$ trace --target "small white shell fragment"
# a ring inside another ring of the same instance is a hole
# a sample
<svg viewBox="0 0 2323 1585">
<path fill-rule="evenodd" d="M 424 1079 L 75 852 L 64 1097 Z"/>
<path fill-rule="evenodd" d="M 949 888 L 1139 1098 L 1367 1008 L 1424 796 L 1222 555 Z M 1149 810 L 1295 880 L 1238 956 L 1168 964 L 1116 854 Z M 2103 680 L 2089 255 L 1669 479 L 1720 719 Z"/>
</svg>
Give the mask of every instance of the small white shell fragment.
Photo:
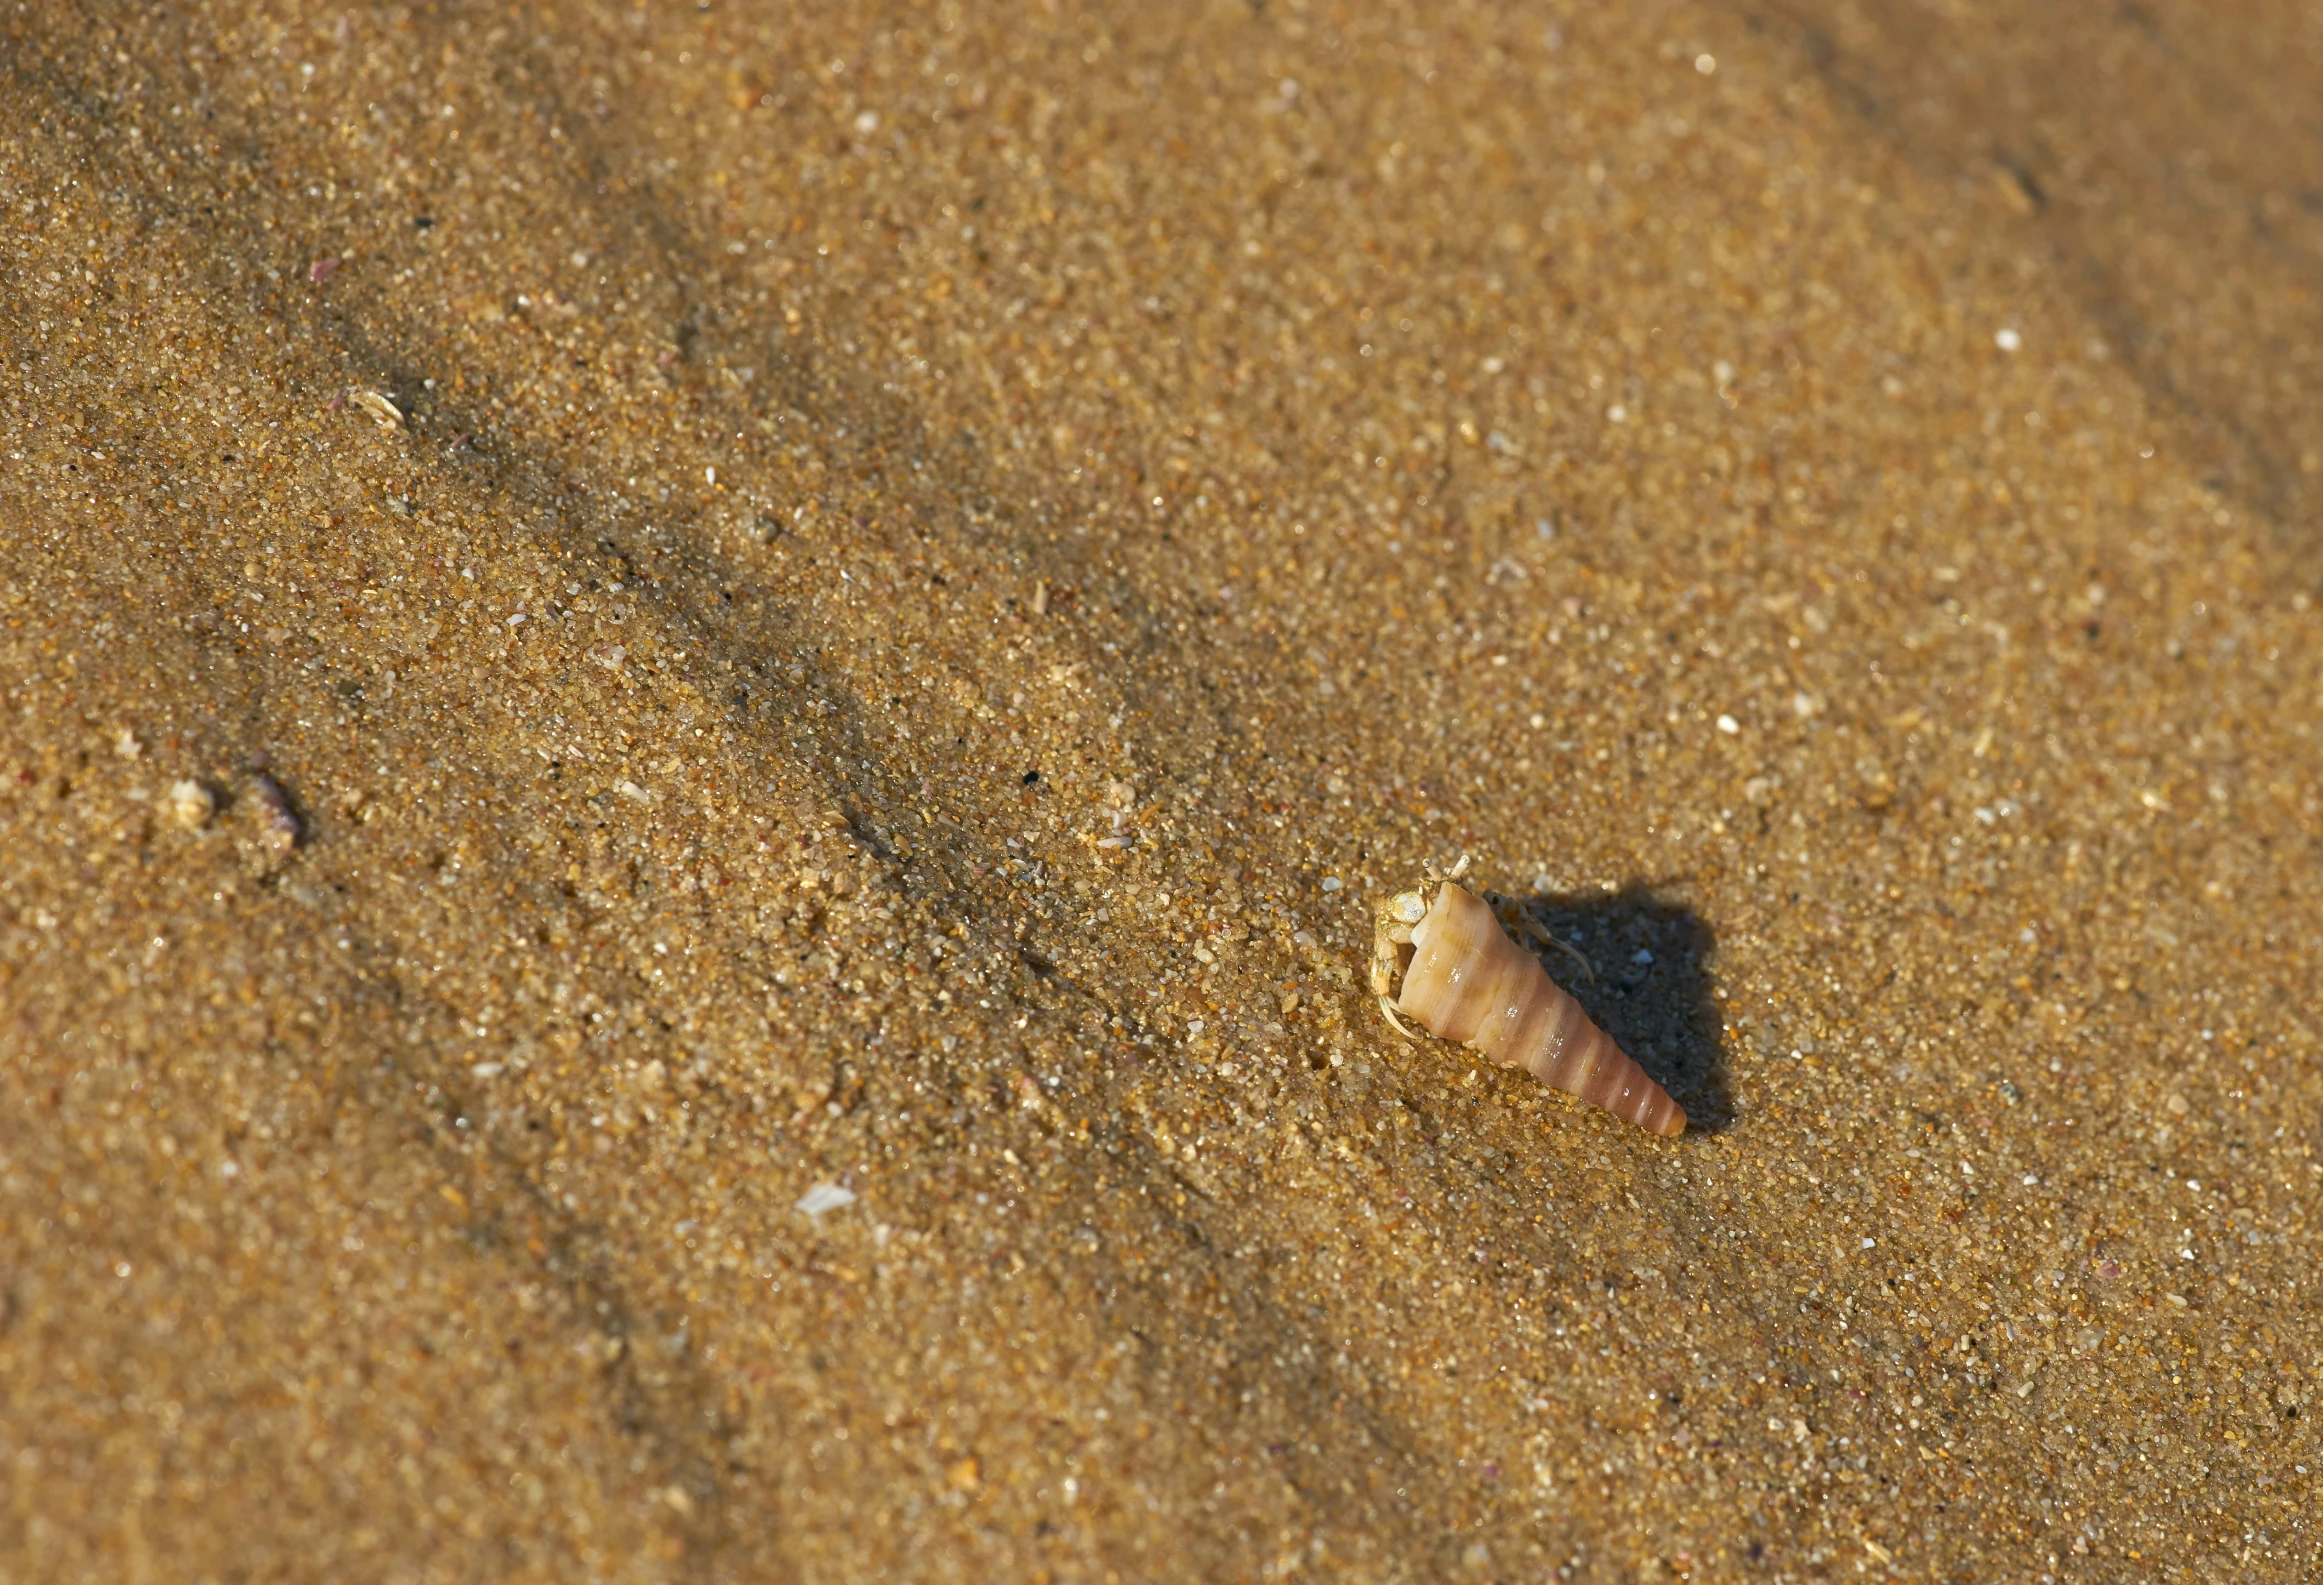
<svg viewBox="0 0 2323 1585">
<path fill-rule="evenodd" d="M 181 779 L 172 784 L 167 795 L 170 812 L 179 825 L 187 829 L 198 829 L 207 824 L 215 813 L 216 801 L 210 790 L 197 780 Z"/>
<path fill-rule="evenodd" d="M 1740 730 L 1740 725 L 1732 715 L 1722 714 L 1716 720 L 1716 727 L 1722 733 L 1729 735 L 1737 735 Z"/>
<path fill-rule="evenodd" d="M 825 1213 L 854 1203 L 857 1197 L 851 1190 L 834 1183 L 822 1183 L 814 1186 L 797 1202 L 796 1209 L 815 1219 Z"/>
<path fill-rule="evenodd" d="M 351 401 L 371 415 L 383 429 L 400 429 L 404 422 L 404 415 L 392 400 L 385 395 L 376 391 L 364 390 L 354 394 Z"/>
</svg>

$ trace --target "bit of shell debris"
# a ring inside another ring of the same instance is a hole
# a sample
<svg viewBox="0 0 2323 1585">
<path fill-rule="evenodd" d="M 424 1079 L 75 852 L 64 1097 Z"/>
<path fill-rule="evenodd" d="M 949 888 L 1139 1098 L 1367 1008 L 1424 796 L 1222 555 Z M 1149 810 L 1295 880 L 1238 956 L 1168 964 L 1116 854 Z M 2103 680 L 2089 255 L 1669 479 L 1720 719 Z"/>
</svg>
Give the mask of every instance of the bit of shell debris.
<svg viewBox="0 0 2323 1585">
<path fill-rule="evenodd" d="M 354 393 L 352 401 L 368 413 L 385 429 L 400 429 L 404 423 L 404 414 L 390 398 L 378 391 L 364 390 Z"/>
<path fill-rule="evenodd" d="M 179 825 L 188 829 L 197 829 L 207 824 L 216 811 L 216 798 L 208 787 L 196 780 L 182 779 L 173 783 L 168 792 L 169 811 Z"/>
<path fill-rule="evenodd" d="M 797 1202 L 796 1209 L 816 1219 L 824 1213 L 842 1208 L 855 1202 L 857 1196 L 847 1188 L 834 1183 L 822 1183 L 814 1186 Z"/>
<path fill-rule="evenodd" d="M 253 772 L 250 778 L 264 845 L 276 855 L 286 855 L 298 846 L 303 836 L 303 827 L 282 786 L 265 772 Z"/>
</svg>

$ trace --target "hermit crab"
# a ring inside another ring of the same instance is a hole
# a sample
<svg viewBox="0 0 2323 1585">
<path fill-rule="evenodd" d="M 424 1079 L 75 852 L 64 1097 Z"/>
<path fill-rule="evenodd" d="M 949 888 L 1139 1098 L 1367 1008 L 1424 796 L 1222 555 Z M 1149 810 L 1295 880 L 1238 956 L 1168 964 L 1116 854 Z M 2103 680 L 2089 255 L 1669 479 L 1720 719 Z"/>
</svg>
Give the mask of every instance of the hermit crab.
<svg viewBox="0 0 2323 1585">
<path fill-rule="evenodd" d="M 1402 1011 L 1439 1038 L 1460 1041 L 1498 1062 L 1525 1069 L 1550 1086 L 1661 1136 L 1676 1136 L 1686 1127 L 1685 1113 L 1550 977 L 1512 932 L 1570 950 L 1508 900 L 1495 898 L 1497 909 L 1457 882 L 1469 863 L 1465 857 L 1447 875 L 1427 877 L 1436 890 L 1431 902 L 1425 886 L 1389 897 L 1377 913 L 1370 982 L 1388 1022 L 1408 1039 L 1414 1038 L 1395 1015 Z"/>
</svg>

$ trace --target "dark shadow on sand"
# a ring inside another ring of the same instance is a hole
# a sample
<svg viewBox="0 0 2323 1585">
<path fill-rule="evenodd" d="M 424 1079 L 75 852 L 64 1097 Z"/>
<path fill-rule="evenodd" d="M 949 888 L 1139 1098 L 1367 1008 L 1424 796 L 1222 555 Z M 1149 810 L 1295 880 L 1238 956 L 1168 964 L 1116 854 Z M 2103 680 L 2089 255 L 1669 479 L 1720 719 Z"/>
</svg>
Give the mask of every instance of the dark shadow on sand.
<svg viewBox="0 0 2323 1585">
<path fill-rule="evenodd" d="M 1707 922 L 1687 907 L 1658 898 L 1649 887 L 1635 884 L 1611 894 L 1509 893 L 1558 938 L 1582 953 L 1596 973 L 1593 982 L 1569 955 L 1547 948 L 1535 948 L 1552 977 L 1576 997 L 1590 1017 L 1679 1102 L 1686 1112 L 1688 1132 L 1723 1132 L 1736 1118 L 1720 1012 L 1707 973 L 1715 938 Z"/>
</svg>

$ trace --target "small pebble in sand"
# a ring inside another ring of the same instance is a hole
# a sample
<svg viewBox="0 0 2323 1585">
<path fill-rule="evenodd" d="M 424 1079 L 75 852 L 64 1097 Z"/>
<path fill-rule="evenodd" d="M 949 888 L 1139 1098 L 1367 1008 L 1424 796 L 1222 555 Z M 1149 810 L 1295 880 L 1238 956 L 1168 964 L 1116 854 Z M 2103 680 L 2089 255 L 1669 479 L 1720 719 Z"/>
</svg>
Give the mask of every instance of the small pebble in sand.
<svg viewBox="0 0 2323 1585">
<path fill-rule="evenodd" d="M 263 772 L 253 772 L 251 779 L 255 808 L 260 824 L 264 846 L 277 856 L 285 856 L 298 845 L 303 835 L 302 825 L 283 788 L 269 775 Z"/>
<path fill-rule="evenodd" d="M 187 829 L 199 829 L 212 818 L 216 807 L 215 797 L 205 785 L 193 779 L 183 779 L 174 783 L 169 790 L 168 801 L 170 812 L 179 825 Z"/>
<path fill-rule="evenodd" d="M 2020 350 L 2023 344 L 2021 334 L 2012 327 L 2005 327 L 1996 332 L 1994 339 L 1996 346 L 2002 351 L 2012 353 Z"/>
<path fill-rule="evenodd" d="M 118 757 L 129 760 L 134 760 L 142 756 L 143 745 L 130 728 L 122 727 L 115 732 L 113 743 L 115 752 Z"/>
</svg>

